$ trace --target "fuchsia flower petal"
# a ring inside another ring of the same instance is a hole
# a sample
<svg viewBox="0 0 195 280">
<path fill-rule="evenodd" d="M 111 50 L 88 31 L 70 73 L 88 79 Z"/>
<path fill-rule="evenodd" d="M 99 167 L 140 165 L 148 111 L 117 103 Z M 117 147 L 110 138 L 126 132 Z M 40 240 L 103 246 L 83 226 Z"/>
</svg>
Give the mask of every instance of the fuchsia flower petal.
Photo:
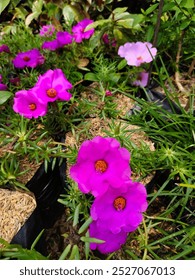
<svg viewBox="0 0 195 280">
<path fill-rule="evenodd" d="M 98 136 L 94 138 L 95 139 L 84 141 L 79 150 L 76 164 L 71 167 L 70 172 L 72 179 L 76 181 L 81 191 L 85 193 L 90 192 L 95 196 L 99 196 L 105 192 L 110 184 L 113 188 L 117 188 L 121 186 L 122 182 L 129 179 L 131 172 L 129 164 L 130 158 L 130 153 L 124 148 L 120 147 L 120 143 L 116 139 L 112 138 L 105 138 Z"/>
<path fill-rule="evenodd" d="M 72 43 L 73 37 L 69 32 L 66 31 L 62 32 L 64 31 L 59 31 L 58 33 L 57 31 L 57 35 L 56 38 L 60 47 L 64 47 L 65 45 L 70 44 Z"/>
<path fill-rule="evenodd" d="M 121 231 L 120 233 L 116 234 L 114 234 L 110 231 L 106 229 L 102 229 L 99 225 L 98 227 L 96 222 L 92 222 L 90 225 L 89 230 L 89 234 L 91 238 L 95 238 L 97 239 L 104 240 L 105 242 L 101 244 L 97 243 L 90 243 L 90 249 L 93 250 L 98 249 L 101 253 L 106 254 L 111 253 L 117 250 L 126 242 L 127 236 L 128 234 L 125 232 Z"/>
<path fill-rule="evenodd" d="M 38 49 L 33 49 L 28 51 L 19 53 L 17 55 L 12 62 L 16 68 L 20 68 L 29 67 L 34 68 L 44 63 L 44 57 L 43 57 Z"/>
<path fill-rule="evenodd" d="M 16 92 L 14 99 L 13 110 L 23 116 L 30 119 L 33 118 L 37 118 L 41 116 L 44 116 L 47 112 L 47 104 L 42 102 L 42 100 L 38 98 L 33 88 L 30 90 L 23 90 Z"/>
<path fill-rule="evenodd" d="M 91 208 L 91 215 L 92 219 L 96 222 L 98 227 L 104 228 L 111 231 L 112 233 L 117 234 L 121 231 L 128 232 L 134 231 L 138 227 L 142 220 L 142 214 L 147 208 L 147 195 L 145 187 L 141 183 L 129 181 L 123 183 L 120 188 L 115 189 L 110 186 L 106 192 L 102 195 L 95 198 Z"/>
<path fill-rule="evenodd" d="M 83 39 L 89 39 L 94 33 L 95 29 L 93 28 L 87 31 L 85 31 L 85 28 L 90 24 L 94 22 L 95 21 L 85 18 L 87 19 L 84 19 L 74 26 L 72 28 L 73 37 L 76 43 L 81 43 Z"/>
<path fill-rule="evenodd" d="M 48 102 L 53 102 L 57 100 L 60 100 L 69 101 L 72 96 L 68 91 L 72 88 L 72 84 L 66 79 L 66 77 L 61 69 L 57 69 L 53 70 L 49 70 L 44 74 L 39 76 L 38 82 L 36 84 L 34 88 L 34 90 L 39 98 L 43 100 L 43 102 L 47 103 Z"/>
<path fill-rule="evenodd" d="M 143 63 L 148 63 L 152 61 L 155 57 L 157 53 L 157 49 L 153 47 L 151 43 L 147 42 L 143 42 L 129 43 L 129 42 L 119 47 L 118 51 L 118 55 L 125 58 L 127 60 L 127 64 L 133 66 L 139 66 Z"/>
<path fill-rule="evenodd" d="M 42 49 L 47 49 L 53 51 L 54 51 L 59 48 L 60 48 L 60 46 L 58 40 L 54 39 L 56 40 L 48 41 L 44 42 L 42 45 Z"/>
</svg>

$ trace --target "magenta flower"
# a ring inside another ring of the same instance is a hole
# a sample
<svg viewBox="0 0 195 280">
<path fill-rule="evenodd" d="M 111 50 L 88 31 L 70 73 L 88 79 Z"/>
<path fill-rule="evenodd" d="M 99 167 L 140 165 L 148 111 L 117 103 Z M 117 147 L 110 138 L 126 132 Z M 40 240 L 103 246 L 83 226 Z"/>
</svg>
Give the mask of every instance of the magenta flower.
<svg viewBox="0 0 195 280">
<path fill-rule="evenodd" d="M 55 27 L 51 24 L 50 25 L 46 25 L 42 26 L 42 29 L 41 27 L 39 35 L 43 37 L 51 37 L 55 31 Z"/>
<path fill-rule="evenodd" d="M 102 229 L 101 227 L 97 226 L 97 223 L 93 221 L 90 225 L 89 228 L 89 232 L 90 238 L 96 238 L 102 240 L 106 241 L 105 242 L 100 244 L 98 243 L 90 243 L 90 249 L 93 250 L 98 249 L 101 253 L 106 254 L 111 253 L 117 250 L 126 242 L 127 236 L 128 234 L 125 232 L 121 231 L 120 233 L 116 234 L 114 234 L 110 231 L 106 229 Z"/>
<path fill-rule="evenodd" d="M 7 89 L 7 85 L 3 84 L 2 81 L 2 76 L 0 73 L 0 91 L 8 90 Z"/>
<path fill-rule="evenodd" d="M 148 63 L 152 61 L 155 57 L 157 53 L 157 49 L 153 47 L 151 43 L 146 42 L 142 42 L 130 43 L 129 42 L 119 47 L 118 51 L 118 55 L 126 59 L 127 60 L 127 64 L 133 66 L 139 66 L 143 63 Z"/>
<path fill-rule="evenodd" d="M 47 49 L 53 51 L 54 51 L 59 48 L 60 48 L 60 45 L 57 39 L 55 39 L 51 41 L 47 41 L 42 44 L 42 49 Z"/>
<path fill-rule="evenodd" d="M 52 51 L 55 51 L 56 49 L 63 48 L 65 45 L 73 43 L 72 42 L 73 38 L 71 34 L 65 31 L 66 32 L 57 32 L 56 39 L 51 41 L 47 41 L 42 44 L 42 48 L 44 49 L 48 49 Z"/>
<path fill-rule="evenodd" d="M 71 44 L 73 39 L 73 37 L 69 32 L 65 31 L 64 32 L 62 31 L 59 32 L 58 31 L 56 36 L 59 46 L 62 47 L 68 44 Z"/>
<path fill-rule="evenodd" d="M 138 86 L 144 87 L 147 86 L 149 74 L 146 72 L 142 72 L 138 74 L 137 79 L 137 80 L 132 83 L 133 85 Z"/>
<path fill-rule="evenodd" d="M 28 51 L 19 53 L 17 55 L 12 62 L 16 68 L 23 68 L 27 67 L 34 68 L 44 63 L 44 57 L 43 57 L 38 49 L 33 49 Z"/>
<path fill-rule="evenodd" d="M 129 164 L 130 158 L 130 154 L 128 150 L 124 148 L 120 147 L 120 143 L 116 139 L 112 138 L 104 138 L 100 136 L 97 136 L 91 140 L 87 140 L 83 142 L 79 150 L 76 164 L 71 167 L 70 172 L 71 178 L 77 182 L 80 190 L 84 193 L 91 192 L 94 196 L 98 196 L 102 194 L 107 191 L 109 184 L 114 188 L 120 187 L 123 181 L 129 179 L 131 172 Z"/>
<path fill-rule="evenodd" d="M 76 43 L 80 43 L 84 40 L 82 39 L 89 39 L 94 33 L 95 29 L 93 28 L 87 31 L 85 31 L 85 28 L 90 24 L 94 22 L 95 21 L 85 18 L 87 19 L 84 19 L 74 26 L 72 28 L 73 37 Z"/>
<path fill-rule="evenodd" d="M 0 83 L 0 91 L 4 91 L 7 90 L 7 85 L 3 84 L 4 83 Z"/>
<path fill-rule="evenodd" d="M 41 116 L 44 116 L 47 112 L 47 104 L 42 102 L 42 100 L 38 98 L 36 94 L 33 89 L 29 89 L 31 90 L 23 90 L 16 92 L 14 99 L 13 110 L 23 116 L 30 119 L 33 118 L 37 118 Z"/>
<path fill-rule="evenodd" d="M 115 189 L 111 186 L 104 194 L 96 198 L 93 203 L 91 207 L 91 217 L 96 223 L 98 227 L 105 228 L 115 234 L 116 234 L 122 231 L 127 232 L 133 231 L 138 227 L 142 220 L 142 214 L 147 208 L 147 195 L 145 187 L 141 183 L 137 182 L 133 182 L 129 180 L 123 183 L 120 188 Z"/>
<path fill-rule="evenodd" d="M 56 69 L 54 70 L 49 70 L 44 74 L 39 76 L 38 82 L 36 84 L 34 88 L 34 90 L 36 93 L 38 97 L 42 99 L 44 103 L 50 102 L 54 102 L 56 100 L 62 100 L 69 101 L 72 96 L 68 91 L 68 90 L 72 89 L 72 85 L 66 78 L 62 70 L 60 69 Z"/>
<path fill-rule="evenodd" d="M 105 92 L 105 96 L 112 96 L 113 95 L 111 91 L 110 90 L 106 90 Z"/>
<path fill-rule="evenodd" d="M 8 46 L 4 44 L 0 46 L 0 53 L 3 52 L 10 53 L 10 50 Z"/>
<path fill-rule="evenodd" d="M 102 39 L 104 43 L 104 44 L 109 45 L 113 46 L 111 47 L 116 47 L 116 42 L 117 42 L 115 38 L 114 38 L 110 40 L 108 35 L 106 32 L 104 35 L 103 33 Z"/>
</svg>

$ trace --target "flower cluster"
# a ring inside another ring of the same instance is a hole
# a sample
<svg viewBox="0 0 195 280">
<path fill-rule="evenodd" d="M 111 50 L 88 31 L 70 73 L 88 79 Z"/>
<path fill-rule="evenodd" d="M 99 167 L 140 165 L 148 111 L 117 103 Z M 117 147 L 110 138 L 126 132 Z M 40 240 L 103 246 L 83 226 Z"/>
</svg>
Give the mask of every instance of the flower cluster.
<svg viewBox="0 0 195 280">
<path fill-rule="evenodd" d="M 68 90 L 72 89 L 72 84 L 69 82 L 61 69 L 56 69 L 54 70 L 49 70 L 44 74 L 39 76 L 38 80 L 34 87 L 28 90 L 23 90 L 16 92 L 14 99 L 13 110 L 23 116 L 27 118 L 33 118 L 31 117 L 37 118 L 43 116 L 47 113 L 47 106 L 49 102 L 53 102 L 57 100 L 69 101 L 72 95 Z"/>
<path fill-rule="evenodd" d="M 85 29 L 88 25 L 92 23 L 93 21 L 89 19 L 85 19 L 81 21 L 76 25 L 72 27 L 72 34 L 66 31 L 60 31 L 56 33 L 56 39 L 55 39 L 51 41 L 45 41 L 42 45 L 42 49 L 47 49 L 53 51 L 58 50 L 56 49 L 62 48 L 66 45 L 71 44 L 74 40 L 77 44 L 83 41 L 81 40 L 88 39 L 92 36 L 94 32 L 93 28 L 87 31 L 85 31 Z M 23 68 L 27 67 L 31 68 L 35 68 L 40 65 L 44 64 L 45 60 L 44 56 L 42 55 L 38 49 L 33 49 L 23 52 L 19 52 L 16 56 L 12 61 L 13 64 L 15 68 L 23 69 Z M 52 25 L 46 25 L 41 28 L 39 35 L 43 37 L 50 37 L 55 31 L 55 27 Z M 7 45 L 4 45 L 0 46 L 0 52 L 10 52 L 9 48 Z"/>
<path fill-rule="evenodd" d="M 89 244 L 91 249 L 97 249 L 103 253 L 110 253 L 120 248 L 125 242 L 129 232 L 133 231 L 138 227 L 142 220 L 142 213 L 147 209 L 146 191 L 144 186 L 140 183 L 134 182 L 130 179 L 131 171 L 129 164 L 130 158 L 130 154 L 128 150 L 120 146 L 120 144 L 116 139 L 108 137 L 106 139 L 97 135 L 94 139 L 85 141 L 81 146 L 78 155 L 76 164 L 71 167 L 70 172 L 71 178 L 78 183 L 78 188 L 84 193 L 92 193 L 95 198 L 90 211 L 91 216 L 93 220 L 89 227 L 90 237 L 96 238 L 106 241 L 101 244 L 93 243 Z"/>
<path fill-rule="evenodd" d="M 142 64 L 151 62 L 155 57 L 157 53 L 157 48 L 153 47 L 151 43 L 147 42 L 142 42 L 130 43 L 128 42 L 118 48 L 118 55 L 126 59 L 128 65 L 133 66 L 139 67 Z M 137 74 L 137 80 L 132 83 L 134 84 L 132 85 L 145 87 L 147 84 L 148 80 L 148 76 L 149 76 L 147 72 L 144 71 Z"/>
<path fill-rule="evenodd" d="M 51 41 L 45 41 L 42 46 L 43 49 L 47 49 L 53 51 L 58 50 L 56 49 L 62 48 L 66 45 L 70 44 L 74 41 L 77 43 L 81 43 L 84 39 L 88 39 L 92 36 L 94 32 L 94 28 L 91 29 L 86 31 L 85 30 L 89 24 L 93 23 L 93 20 L 87 19 L 83 19 L 83 20 L 79 22 L 79 23 L 72 27 L 72 34 L 66 31 L 61 31 L 57 32 L 56 37 L 57 38 Z"/>
</svg>

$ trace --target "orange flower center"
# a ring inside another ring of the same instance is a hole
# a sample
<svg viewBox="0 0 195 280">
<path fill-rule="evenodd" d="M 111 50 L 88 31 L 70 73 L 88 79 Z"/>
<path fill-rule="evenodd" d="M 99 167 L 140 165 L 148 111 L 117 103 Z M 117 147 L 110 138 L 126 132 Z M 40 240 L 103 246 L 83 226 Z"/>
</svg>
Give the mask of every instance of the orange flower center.
<svg viewBox="0 0 195 280">
<path fill-rule="evenodd" d="M 55 98 L 57 95 L 57 91 L 53 88 L 51 88 L 46 91 L 47 95 L 51 98 Z"/>
<path fill-rule="evenodd" d="M 107 170 L 108 166 L 108 164 L 103 160 L 98 160 L 97 162 L 96 160 L 95 166 L 95 170 L 101 173 L 103 173 Z"/>
<path fill-rule="evenodd" d="M 26 56 L 25 57 L 24 55 L 23 60 L 27 62 L 30 60 L 30 57 Z"/>
<path fill-rule="evenodd" d="M 125 208 L 126 204 L 126 199 L 124 197 L 120 196 L 118 197 L 114 200 L 114 207 L 117 211 L 121 211 Z"/>
<path fill-rule="evenodd" d="M 30 105 L 29 103 L 29 108 L 30 110 L 34 111 L 37 107 L 35 103 L 31 103 Z"/>
</svg>

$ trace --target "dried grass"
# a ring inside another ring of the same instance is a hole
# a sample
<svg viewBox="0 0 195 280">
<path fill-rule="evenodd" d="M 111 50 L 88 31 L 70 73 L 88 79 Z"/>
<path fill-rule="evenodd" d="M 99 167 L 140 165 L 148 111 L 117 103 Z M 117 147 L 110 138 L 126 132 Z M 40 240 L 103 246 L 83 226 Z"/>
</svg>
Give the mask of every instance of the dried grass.
<svg viewBox="0 0 195 280">
<path fill-rule="evenodd" d="M 0 188 L 0 238 L 2 238 L 8 242 L 10 242 L 33 212 L 36 207 L 36 202 L 34 197 L 31 193 L 27 193 L 23 191 L 12 190 Z"/>
</svg>

